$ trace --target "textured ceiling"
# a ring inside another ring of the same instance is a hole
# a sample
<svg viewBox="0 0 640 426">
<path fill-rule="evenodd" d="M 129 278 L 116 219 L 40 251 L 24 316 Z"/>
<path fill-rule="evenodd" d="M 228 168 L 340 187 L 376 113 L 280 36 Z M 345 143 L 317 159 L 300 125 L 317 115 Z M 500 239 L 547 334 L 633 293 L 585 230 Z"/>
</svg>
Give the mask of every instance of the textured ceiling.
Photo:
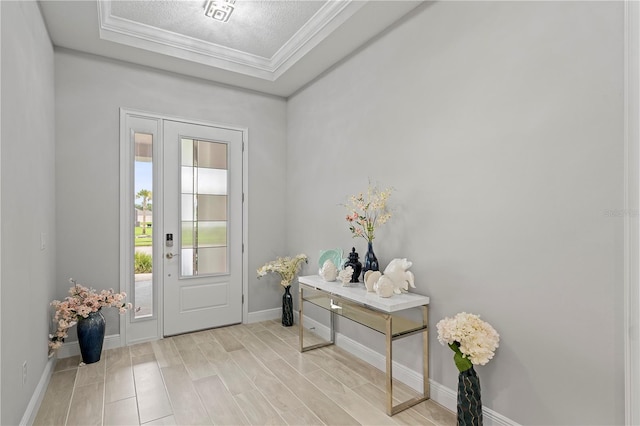
<svg viewBox="0 0 640 426">
<path fill-rule="evenodd" d="M 38 0 L 53 43 L 56 47 L 75 50 L 275 95 L 287 97 L 404 17 L 424 2 L 415 0 L 235 0 L 234 9 L 228 22 L 220 22 L 205 16 L 206 0 Z"/>
<path fill-rule="evenodd" d="M 236 1 L 229 22 L 216 21 L 204 15 L 204 5 L 208 2 L 203 1 L 156 1 L 152 3 L 139 1 L 115 1 L 111 3 L 111 12 L 113 16 L 148 25 L 156 28 L 183 35 L 265 58 L 272 58 L 284 44 L 288 42 L 300 28 L 304 26 L 323 5 L 326 1 Z"/>
<path fill-rule="evenodd" d="M 124 1 L 100 0 L 99 4 L 100 26 L 99 33 L 101 39 L 180 58 L 267 80 L 275 80 L 332 31 L 326 31 L 327 26 L 334 25 L 357 11 L 366 2 L 335 1 L 236 1 L 232 10 L 224 7 L 229 4 L 219 0 L 214 2 L 214 9 L 232 18 L 224 22 L 207 17 L 203 6 L 210 2 L 188 0 L 178 1 Z"/>
</svg>

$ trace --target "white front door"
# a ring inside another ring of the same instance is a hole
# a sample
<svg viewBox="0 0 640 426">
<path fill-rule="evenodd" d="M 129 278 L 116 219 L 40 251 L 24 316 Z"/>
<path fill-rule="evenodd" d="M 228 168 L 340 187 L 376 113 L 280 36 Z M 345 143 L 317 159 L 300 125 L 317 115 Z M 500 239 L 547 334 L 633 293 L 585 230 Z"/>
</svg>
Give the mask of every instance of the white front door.
<svg viewBox="0 0 640 426">
<path fill-rule="evenodd" d="M 163 138 L 163 197 L 164 201 L 163 262 L 164 335 L 166 336 L 242 322 L 242 220 L 243 186 L 242 131 L 164 120 Z"/>
</svg>

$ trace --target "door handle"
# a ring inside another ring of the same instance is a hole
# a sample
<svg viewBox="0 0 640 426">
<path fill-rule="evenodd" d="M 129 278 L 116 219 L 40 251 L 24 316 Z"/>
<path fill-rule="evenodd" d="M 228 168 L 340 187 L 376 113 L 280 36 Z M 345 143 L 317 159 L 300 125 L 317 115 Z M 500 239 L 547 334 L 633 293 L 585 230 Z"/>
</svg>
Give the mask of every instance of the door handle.
<svg viewBox="0 0 640 426">
<path fill-rule="evenodd" d="M 170 252 L 165 254 L 167 259 L 173 259 L 171 258 L 176 257 L 180 255 L 179 253 L 175 253 L 175 254 Z"/>
</svg>

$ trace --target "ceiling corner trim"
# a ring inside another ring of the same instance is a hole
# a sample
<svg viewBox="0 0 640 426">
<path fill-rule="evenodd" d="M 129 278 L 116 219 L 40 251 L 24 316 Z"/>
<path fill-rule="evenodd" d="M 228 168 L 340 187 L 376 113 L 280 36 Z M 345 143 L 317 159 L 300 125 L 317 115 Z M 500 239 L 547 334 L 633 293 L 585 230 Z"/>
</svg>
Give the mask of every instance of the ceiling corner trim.
<svg viewBox="0 0 640 426">
<path fill-rule="evenodd" d="M 336 29 L 356 13 L 370 1 L 337 0 L 339 1 L 328 1 L 300 30 L 277 51 L 271 59 L 272 64 L 277 78 L 279 77 L 332 33 Z"/>
</svg>

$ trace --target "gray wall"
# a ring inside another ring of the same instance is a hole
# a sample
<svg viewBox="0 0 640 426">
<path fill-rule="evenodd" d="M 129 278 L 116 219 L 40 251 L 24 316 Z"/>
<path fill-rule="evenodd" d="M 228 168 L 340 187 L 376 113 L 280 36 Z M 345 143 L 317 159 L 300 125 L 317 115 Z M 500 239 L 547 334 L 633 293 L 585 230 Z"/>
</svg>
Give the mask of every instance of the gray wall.
<svg viewBox="0 0 640 426">
<path fill-rule="evenodd" d="M 1 399 L 2 411 L 1 424 L 19 424 L 47 362 L 47 338 L 51 321 L 49 303 L 53 298 L 55 285 L 54 152 L 54 53 L 36 2 L 3 2 L 1 6 L 1 58 L 2 66 L 1 89 L 1 145 L 1 233 L 2 237 L 1 294 L 2 353 L 1 358 Z M 27 361 L 27 384 L 22 386 L 22 363 Z M 45 232 L 47 245 L 44 251 L 40 249 L 40 234 Z"/>
<path fill-rule="evenodd" d="M 269 286 L 255 279 L 255 270 L 275 253 L 283 252 L 285 241 L 283 209 L 284 194 L 271 189 L 285 187 L 285 169 L 281 164 L 286 152 L 286 108 L 284 99 L 216 85 L 204 81 L 65 50 L 55 51 L 56 122 L 56 156 L 57 232 L 62 236 L 57 243 L 57 294 L 64 294 L 68 289 L 68 278 L 73 277 L 96 288 L 119 287 L 119 107 L 246 127 L 249 131 L 249 235 L 249 312 L 276 307 L 282 294 L 276 285 Z M 107 334 L 117 332 L 118 322 L 107 319 Z"/>
<path fill-rule="evenodd" d="M 49 300 L 66 296 L 69 275 L 98 288 L 118 286 L 118 107 L 124 107 L 245 126 L 250 129 L 249 310 L 253 312 L 278 306 L 281 292 L 277 285 L 254 280 L 254 269 L 279 254 L 306 251 L 312 258 L 304 273 L 313 272 L 319 249 L 356 246 L 363 255 L 364 241 L 351 241 L 340 202 L 366 186 L 368 177 L 397 189 L 392 198 L 394 217 L 377 235 L 375 250 L 384 265 L 394 256 L 412 259 L 419 292 L 432 296 L 431 323 L 462 310 L 478 313 L 501 332 L 502 342 L 494 360 L 480 368 L 484 405 L 522 424 L 623 424 L 622 259 L 622 219 L 609 214 L 623 207 L 623 16 L 621 3 L 437 3 L 426 7 L 286 102 L 279 99 L 63 50 L 54 54 L 34 2 L 0 2 L 2 36 L 1 227 L 2 425 L 19 422 L 46 363 L 46 338 L 50 323 Z M 450 350 L 437 344 L 435 332 L 431 335 L 431 378 L 454 390 L 457 377 Z M 358 328 L 340 324 L 342 331 L 379 349 L 379 342 Z M 417 370 L 412 342 L 396 353 L 401 362 Z M 20 367 L 27 359 L 30 379 L 23 388 Z M 48 249 L 40 251 L 41 232 L 47 233 Z"/>
<path fill-rule="evenodd" d="M 415 14 L 288 100 L 287 169 L 288 212 L 288 246 L 291 252 L 306 251 L 315 265 L 320 249 L 340 247 L 347 251 L 354 243 L 362 257 L 366 248 L 364 240 L 352 240 L 344 219 L 346 196 L 366 188 L 368 178 L 396 188 L 391 200 L 395 216 L 377 235 L 374 248 L 383 265 L 396 256 L 413 260 L 418 292 L 431 296 L 431 379 L 454 390 L 458 379 L 450 349 L 436 342 L 435 322 L 461 311 L 478 313 L 501 333 L 501 345 L 490 364 L 478 367 L 485 406 L 521 424 L 622 424 L 624 420 L 623 341 L 623 238 L 622 218 L 610 217 L 609 211 L 623 208 L 623 4 L 619 2 L 445 2 L 422 6 Z M 417 340 L 396 353 L 401 361 L 418 371 Z M 382 346 L 366 333 L 341 323 L 342 331 L 375 347 Z"/>
</svg>

